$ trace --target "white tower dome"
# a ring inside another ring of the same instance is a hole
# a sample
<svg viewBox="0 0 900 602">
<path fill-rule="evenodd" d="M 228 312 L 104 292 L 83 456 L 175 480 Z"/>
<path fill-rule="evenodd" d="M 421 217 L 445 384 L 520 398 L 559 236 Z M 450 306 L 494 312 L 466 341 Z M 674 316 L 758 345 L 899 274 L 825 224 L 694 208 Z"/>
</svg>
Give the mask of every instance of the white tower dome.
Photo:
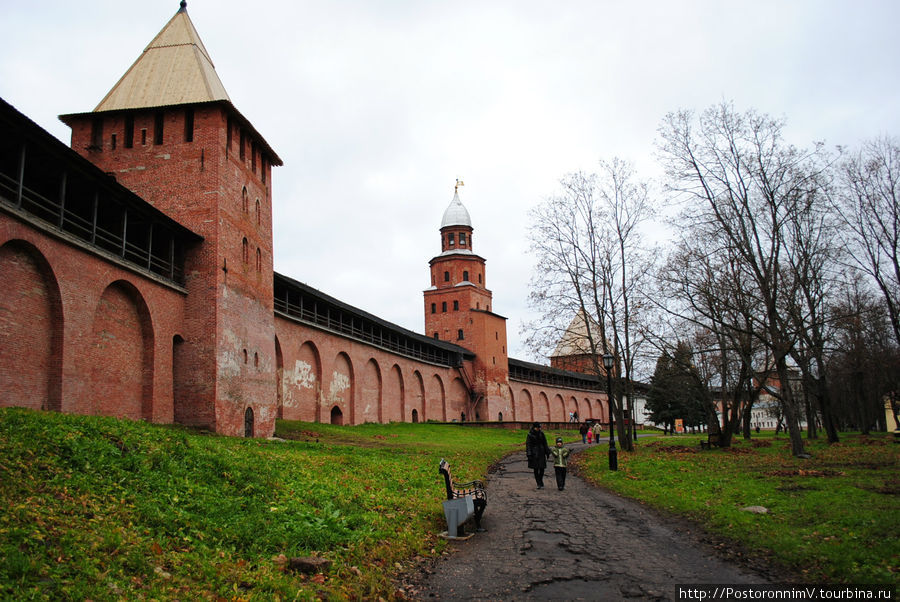
<svg viewBox="0 0 900 602">
<path fill-rule="evenodd" d="M 468 212 L 459 199 L 458 192 L 455 191 L 454 196 L 450 204 L 444 213 L 441 224 L 441 228 L 452 226 L 461 226 L 472 227 L 470 216 Z"/>
</svg>

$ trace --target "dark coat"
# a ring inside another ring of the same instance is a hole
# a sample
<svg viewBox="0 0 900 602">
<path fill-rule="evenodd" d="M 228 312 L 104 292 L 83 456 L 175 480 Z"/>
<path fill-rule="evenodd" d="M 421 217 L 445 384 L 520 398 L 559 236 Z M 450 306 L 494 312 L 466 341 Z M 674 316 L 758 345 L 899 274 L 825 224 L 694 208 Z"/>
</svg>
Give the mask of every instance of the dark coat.
<svg viewBox="0 0 900 602">
<path fill-rule="evenodd" d="M 526 453 L 529 468 L 546 468 L 547 458 L 550 454 L 550 449 L 547 443 L 546 437 L 542 430 L 536 429 L 532 427 L 529 432 L 526 439 Z"/>
</svg>

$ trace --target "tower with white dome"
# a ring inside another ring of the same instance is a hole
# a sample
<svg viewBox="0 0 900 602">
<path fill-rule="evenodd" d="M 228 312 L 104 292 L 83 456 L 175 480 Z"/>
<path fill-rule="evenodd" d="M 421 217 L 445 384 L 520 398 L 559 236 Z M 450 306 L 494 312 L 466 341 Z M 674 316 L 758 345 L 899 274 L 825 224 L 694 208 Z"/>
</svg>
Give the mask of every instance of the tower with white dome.
<svg viewBox="0 0 900 602">
<path fill-rule="evenodd" d="M 486 286 L 485 259 L 474 252 L 472 222 L 468 211 L 460 200 L 458 190 L 462 182 L 457 182 L 452 200 L 444 213 L 440 227 L 441 253 L 430 260 L 431 286 L 424 291 L 425 333 L 429 336 L 465 347 L 476 354 L 476 358 L 466 375 L 472 396 L 470 407 L 466 415 L 469 420 L 498 420 L 500 413 L 509 406 L 508 363 L 506 329 L 506 318 L 492 312 L 492 293 Z"/>
</svg>

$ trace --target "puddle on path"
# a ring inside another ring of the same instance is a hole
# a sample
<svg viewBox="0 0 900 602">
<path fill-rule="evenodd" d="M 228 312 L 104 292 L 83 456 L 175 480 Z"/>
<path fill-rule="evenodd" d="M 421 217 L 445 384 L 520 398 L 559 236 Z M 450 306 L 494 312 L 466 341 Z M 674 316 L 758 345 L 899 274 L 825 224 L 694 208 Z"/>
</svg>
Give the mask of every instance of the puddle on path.
<svg viewBox="0 0 900 602">
<path fill-rule="evenodd" d="M 529 594 L 530 598 L 550 600 L 614 600 L 621 599 L 622 594 L 615 584 L 604 581 L 574 580 L 557 580 L 552 582 L 539 584 L 530 589 Z"/>
<path fill-rule="evenodd" d="M 567 537 L 567 535 L 563 533 L 555 533 L 537 529 L 533 529 L 524 532 L 524 538 L 532 543 L 549 544 L 558 544 L 564 541 Z"/>
</svg>

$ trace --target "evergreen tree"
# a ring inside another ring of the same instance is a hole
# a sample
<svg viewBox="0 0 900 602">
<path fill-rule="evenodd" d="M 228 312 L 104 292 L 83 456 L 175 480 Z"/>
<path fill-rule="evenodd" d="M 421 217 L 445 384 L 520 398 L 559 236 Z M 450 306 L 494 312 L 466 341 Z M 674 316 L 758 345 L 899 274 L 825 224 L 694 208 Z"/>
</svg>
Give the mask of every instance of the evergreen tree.
<svg viewBox="0 0 900 602">
<path fill-rule="evenodd" d="M 710 400 L 709 392 L 692 360 L 692 350 L 686 342 L 679 341 L 672 355 L 665 352 L 658 358 L 647 399 L 647 408 L 650 412 L 650 419 L 654 422 L 663 424 L 668 429 L 673 429 L 676 419 L 682 419 L 685 426 L 698 427 L 706 423 L 707 410 Z"/>
<path fill-rule="evenodd" d="M 651 377 L 650 388 L 647 395 L 646 408 L 649 412 L 649 418 L 652 422 L 663 425 L 666 432 L 673 432 L 675 419 L 681 417 L 679 412 L 674 405 L 675 397 L 673 390 L 673 363 L 671 357 L 666 351 L 658 358 L 653 376 Z"/>
</svg>

